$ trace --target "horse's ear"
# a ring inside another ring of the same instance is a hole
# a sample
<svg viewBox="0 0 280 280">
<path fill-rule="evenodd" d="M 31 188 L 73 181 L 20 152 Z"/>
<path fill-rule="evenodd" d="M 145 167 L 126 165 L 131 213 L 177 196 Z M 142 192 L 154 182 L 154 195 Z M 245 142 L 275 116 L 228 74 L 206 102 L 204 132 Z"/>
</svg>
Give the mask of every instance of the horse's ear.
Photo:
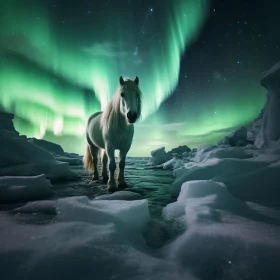
<svg viewBox="0 0 280 280">
<path fill-rule="evenodd" d="M 137 75 L 134 80 L 134 81 L 138 86 L 139 84 L 139 79 Z"/>
<path fill-rule="evenodd" d="M 120 76 L 119 81 L 120 85 L 123 86 L 124 84 L 124 80 L 122 76 Z"/>
</svg>

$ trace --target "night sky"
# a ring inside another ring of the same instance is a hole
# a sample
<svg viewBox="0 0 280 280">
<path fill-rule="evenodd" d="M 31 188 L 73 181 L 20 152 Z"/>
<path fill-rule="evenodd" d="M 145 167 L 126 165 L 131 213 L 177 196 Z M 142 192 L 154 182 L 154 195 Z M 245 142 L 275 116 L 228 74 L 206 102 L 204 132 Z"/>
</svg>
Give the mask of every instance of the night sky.
<svg viewBox="0 0 280 280">
<path fill-rule="evenodd" d="M 265 102 L 265 90 L 259 84 L 261 74 L 279 61 L 280 55 L 280 5 L 279 1 L 233 0 L 206 1 L 198 0 L 125 0 L 94 0 L 90 1 L 78 0 L 0 0 L 0 106 L 7 110 L 16 114 L 15 123 L 16 129 L 29 137 L 38 137 L 58 143 L 67 151 L 83 154 L 85 147 L 85 124 L 89 115 L 94 112 L 102 110 L 117 88 L 119 75 L 133 78 L 137 75 L 140 79 L 140 87 L 143 93 L 143 120 L 135 125 L 135 136 L 129 156 L 149 156 L 151 150 L 165 145 L 167 151 L 179 145 L 187 145 L 192 148 L 205 144 L 215 143 L 235 128 L 249 123 L 258 115 Z"/>
</svg>

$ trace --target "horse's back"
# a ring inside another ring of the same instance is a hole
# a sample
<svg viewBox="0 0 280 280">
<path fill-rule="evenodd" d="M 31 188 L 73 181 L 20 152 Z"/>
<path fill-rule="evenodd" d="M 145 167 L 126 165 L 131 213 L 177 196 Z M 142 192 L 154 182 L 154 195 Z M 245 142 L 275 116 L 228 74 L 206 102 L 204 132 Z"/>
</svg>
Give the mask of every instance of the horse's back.
<svg viewBox="0 0 280 280">
<path fill-rule="evenodd" d="M 100 148 L 103 148 L 104 150 L 104 141 L 102 133 L 102 129 L 100 124 L 101 116 L 102 112 L 98 112 L 93 114 L 89 117 L 87 124 L 87 137 L 88 141 L 90 140 L 94 145 Z"/>
<path fill-rule="evenodd" d="M 98 112 L 94 113 L 90 116 L 88 120 L 87 125 L 88 126 L 91 121 L 96 117 L 97 117 L 97 116 L 102 114 L 102 112 Z"/>
</svg>

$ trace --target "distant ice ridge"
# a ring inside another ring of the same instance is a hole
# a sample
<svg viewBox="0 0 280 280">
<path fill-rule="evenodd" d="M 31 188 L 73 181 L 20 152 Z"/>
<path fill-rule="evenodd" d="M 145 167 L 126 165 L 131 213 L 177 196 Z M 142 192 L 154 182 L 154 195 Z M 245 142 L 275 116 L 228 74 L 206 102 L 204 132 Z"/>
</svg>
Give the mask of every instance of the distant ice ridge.
<svg viewBox="0 0 280 280">
<path fill-rule="evenodd" d="M 185 152 L 180 156 L 175 156 L 170 160 L 160 164 L 157 167 L 173 169 L 173 173 L 176 178 L 171 189 L 171 195 L 176 196 L 180 193 L 181 187 L 184 182 L 196 180 L 208 180 L 224 183 L 227 189 L 239 199 L 272 205 L 279 205 L 280 189 L 278 186 L 280 181 L 280 84 L 280 61 L 262 76 L 261 84 L 268 89 L 266 105 L 259 116 L 255 120 L 251 128 L 241 127 L 221 140 L 217 145 L 205 145 L 191 151 Z M 163 157 L 164 147 L 151 152 L 152 157 L 150 162 L 159 162 Z"/>
<path fill-rule="evenodd" d="M 70 170 L 69 164 L 81 164 L 81 159 L 72 155 L 64 153 L 63 149 L 58 145 L 42 140 L 30 141 L 24 136 L 20 136 L 18 132 L 14 130 L 13 121 L 12 123 L 13 115 L 5 112 L 0 112 L 0 187 L 0 201 L 15 201 L 19 200 L 24 201 L 31 199 L 40 199 L 49 196 L 51 192 L 49 179 L 62 179 L 78 178 L 77 174 Z M 60 151 L 59 155 L 52 151 L 52 147 L 56 147 L 56 151 Z M 43 149 L 39 144 L 44 142 Z"/>
</svg>

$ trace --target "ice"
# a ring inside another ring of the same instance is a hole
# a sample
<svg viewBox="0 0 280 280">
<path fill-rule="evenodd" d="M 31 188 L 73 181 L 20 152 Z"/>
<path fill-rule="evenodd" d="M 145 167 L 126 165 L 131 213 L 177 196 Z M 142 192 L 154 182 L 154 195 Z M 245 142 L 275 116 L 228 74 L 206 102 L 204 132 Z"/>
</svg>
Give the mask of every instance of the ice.
<svg viewBox="0 0 280 280">
<path fill-rule="evenodd" d="M 96 200 L 135 200 L 142 199 L 142 196 L 139 194 L 134 192 L 128 191 L 120 191 L 110 194 L 106 194 L 95 197 Z"/>
<path fill-rule="evenodd" d="M 76 158 L 72 157 L 60 156 L 54 156 L 56 160 L 57 160 L 61 162 L 66 162 L 70 164 L 71 165 L 81 165 L 83 164 L 83 160 L 82 159 L 78 157 Z"/>
<path fill-rule="evenodd" d="M 151 154 L 152 158 L 150 160 L 150 164 L 152 165 L 156 165 L 161 164 L 167 161 L 168 159 L 165 151 L 165 147 L 162 147 L 152 151 Z"/>
<path fill-rule="evenodd" d="M 185 146 L 179 146 L 166 153 L 165 151 L 165 147 L 163 147 L 156 149 L 151 152 L 151 156 L 150 160 L 148 164 L 151 165 L 159 165 L 163 164 L 168 161 L 173 160 L 171 159 L 175 157 L 178 158 L 182 158 L 183 154 L 189 153 L 191 150 L 188 146 L 184 145 Z"/>
<path fill-rule="evenodd" d="M 0 177 L 0 201 L 5 202 L 25 201 L 45 198 L 50 196 L 52 194 L 51 185 L 49 181 L 45 175 L 37 175 L 39 176 L 27 177 L 20 176 L 16 177 L 10 177 L 8 176 Z"/>
<path fill-rule="evenodd" d="M 33 176 L 43 174 L 45 174 L 47 178 L 53 179 L 64 178 L 69 178 L 78 177 L 78 175 L 69 169 L 69 163 L 61 162 L 56 160 L 49 152 L 44 149 L 37 146 L 29 142 L 23 137 L 18 136 L 16 133 L 9 131 L 5 130 L 0 125 L 0 137 L 1 141 L 0 150 L 1 157 L 0 158 L 0 176 Z"/>
<path fill-rule="evenodd" d="M 63 148 L 59 145 L 42 139 L 30 138 L 29 137 L 28 142 L 29 142 L 50 152 L 52 152 L 58 155 L 63 156 L 65 155 Z"/>
<path fill-rule="evenodd" d="M 76 221 L 75 217 L 79 216 L 79 221 L 84 221 L 105 224 L 109 222 L 116 221 L 121 221 L 126 223 L 130 226 L 134 226 L 135 228 L 139 228 L 149 221 L 150 217 L 148 208 L 148 204 L 147 200 L 124 201 L 125 200 L 95 200 L 91 201 L 85 197 L 76 197 L 74 198 L 66 199 L 62 199 L 58 200 L 58 209 L 61 214 L 57 217 L 60 219 L 70 221 Z M 79 212 L 76 210 L 79 209 Z"/>
<path fill-rule="evenodd" d="M 260 130 L 256 138 L 255 143 L 256 147 L 267 147 L 272 148 L 279 147 L 280 143 L 280 131 L 279 127 L 280 115 L 280 98 L 279 100 L 280 92 L 280 86 L 279 82 L 280 76 L 280 61 L 262 76 L 261 84 L 268 90 L 266 98 L 266 102 L 265 106 Z"/>
<path fill-rule="evenodd" d="M 178 168 L 182 166 L 184 166 L 182 160 L 181 160 L 176 157 L 172 158 L 172 159 L 168 161 L 163 164 L 163 169 L 174 169 Z"/>
<path fill-rule="evenodd" d="M 172 185 L 171 192 L 173 196 L 177 196 L 181 189 L 182 183 L 193 180 L 210 180 L 218 182 L 223 182 L 229 190 L 241 199 L 245 199 L 250 201 L 267 203 L 270 198 L 272 203 L 274 203 L 274 198 L 278 193 L 276 186 L 280 173 L 277 169 L 280 158 L 276 153 L 272 154 L 268 154 L 267 151 L 252 149 L 249 146 L 245 147 L 235 147 L 221 148 L 217 147 L 205 152 L 198 151 L 193 160 L 199 160 L 202 162 L 196 162 L 186 163 L 184 168 L 180 168 L 174 171 L 176 179 Z M 266 182 L 272 179 L 270 187 L 266 187 Z M 263 200 L 260 199 L 263 194 Z M 199 159 L 199 155 L 202 157 Z M 223 159 L 221 155 L 225 157 Z"/>
<path fill-rule="evenodd" d="M 0 232 L 0 261 L 1 275 L 5 275 L 7 279 L 27 279 L 31 280 L 40 279 L 79 279 L 130 279 L 134 280 L 149 279 L 155 280 L 160 279 L 196 279 L 174 262 L 162 259 L 152 249 L 148 247 L 141 232 L 149 219 L 147 201 L 128 202 L 124 201 L 90 201 L 84 197 L 59 199 L 57 207 L 58 215 L 53 223 L 38 226 L 30 224 L 16 222 L 6 215 L 1 215 Z M 39 202 L 34 206 L 34 210 L 39 208 Z"/>
<path fill-rule="evenodd" d="M 196 153 L 192 160 L 194 161 L 201 162 L 214 158 L 221 158 L 219 159 L 226 158 L 238 158 L 242 159 L 249 158 L 253 156 L 252 150 L 250 149 L 256 149 L 253 147 L 247 147 L 244 149 L 240 147 L 221 147 L 214 145 L 204 145 L 206 146 L 201 146 Z"/>
<path fill-rule="evenodd" d="M 57 202 L 53 200 L 39 200 L 41 201 L 37 201 L 29 202 L 23 206 L 21 207 L 19 207 L 12 211 L 15 213 L 26 214 L 31 214 L 39 212 L 45 214 L 56 214 Z"/>
<path fill-rule="evenodd" d="M 262 214 L 257 213 L 254 208 L 248 204 L 237 199 L 229 193 L 223 183 L 202 180 L 185 182 L 177 200 L 171 208 L 169 203 L 163 212 L 165 217 L 170 218 L 181 218 L 181 221 L 186 223 L 186 231 L 163 249 L 163 251 L 167 258 L 181 264 L 197 276 L 203 279 L 274 279 L 275 275 L 279 274 L 280 246 L 279 236 L 280 232 L 280 216 L 273 218 L 266 216 L 264 210 Z M 270 220 L 271 223 L 266 223 Z"/>
</svg>

